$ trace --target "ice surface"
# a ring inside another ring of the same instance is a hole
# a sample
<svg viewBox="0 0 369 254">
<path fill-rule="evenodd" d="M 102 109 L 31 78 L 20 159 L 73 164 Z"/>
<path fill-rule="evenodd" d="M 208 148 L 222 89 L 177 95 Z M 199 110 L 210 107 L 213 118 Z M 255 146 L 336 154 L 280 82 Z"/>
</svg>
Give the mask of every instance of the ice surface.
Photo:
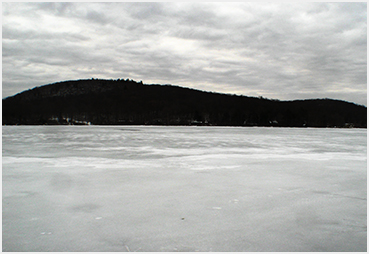
<svg viewBox="0 0 369 254">
<path fill-rule="evenodd" d="M 367 251 L 367 148 L 366 129 L 314 129 L 270 128 L 114 126 L 2 126 L 3 157 L 3 251 Z"/>
</svg>

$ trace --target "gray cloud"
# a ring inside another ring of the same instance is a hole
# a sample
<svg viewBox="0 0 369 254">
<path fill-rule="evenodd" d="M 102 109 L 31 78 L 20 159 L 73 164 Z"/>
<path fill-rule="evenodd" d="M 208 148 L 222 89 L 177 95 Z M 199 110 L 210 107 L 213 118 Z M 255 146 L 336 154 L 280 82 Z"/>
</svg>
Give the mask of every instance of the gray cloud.
<svg viewBox="0 0 369 254">
<path fill-rule="evenodd" d="M 154 3 L 9 3 L 3 3 L 3 98 L 32 87 L 63 80 L 90 78 L 130 78 L 148 83 L 169 83 L 204 90 L 290 100 L 297 99 L 329 97 L 351 101 L 366 105 L 367 61 L 367 50 L 366 3 L 210 3 Z"/>
</svg>

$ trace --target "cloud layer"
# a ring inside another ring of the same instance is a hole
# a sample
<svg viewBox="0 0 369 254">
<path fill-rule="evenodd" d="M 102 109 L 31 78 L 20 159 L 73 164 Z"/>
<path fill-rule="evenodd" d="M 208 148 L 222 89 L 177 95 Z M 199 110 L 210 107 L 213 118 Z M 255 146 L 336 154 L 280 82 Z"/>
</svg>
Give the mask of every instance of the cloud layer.
<svg viewBox="0 0 369 254">
<path fill-rule="evenodd" d="M 154 83 L 179 85 L 203 90 L 265 97 L 285 100 L 326 97 L 346 100 L 366 105 L 367 95 L 367 8 L 366 3 L 220 3 L 154 3 L 9 3 L 2 4 L 3 96 L 8 96 L 33 87 L 64 80 L 91 78 L 129 78 L 149 84 Z"/>
</svg>

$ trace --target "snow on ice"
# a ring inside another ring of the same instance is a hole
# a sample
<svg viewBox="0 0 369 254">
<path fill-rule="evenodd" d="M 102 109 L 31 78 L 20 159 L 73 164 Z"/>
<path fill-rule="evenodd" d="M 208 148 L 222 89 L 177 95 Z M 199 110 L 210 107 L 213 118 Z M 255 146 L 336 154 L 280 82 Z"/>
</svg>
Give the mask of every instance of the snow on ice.
<svg viewBox="0 0 369 254">
<path fill-rule="evenodd" d="M 3 126 L 2 142 L 3 152 L 3 251 L 227 251 L 367 251 L 367 246 L 367 170 L 367 152 L 366 129 L 254 128 L 216 127 L 92 126 Z"/>
</svg>

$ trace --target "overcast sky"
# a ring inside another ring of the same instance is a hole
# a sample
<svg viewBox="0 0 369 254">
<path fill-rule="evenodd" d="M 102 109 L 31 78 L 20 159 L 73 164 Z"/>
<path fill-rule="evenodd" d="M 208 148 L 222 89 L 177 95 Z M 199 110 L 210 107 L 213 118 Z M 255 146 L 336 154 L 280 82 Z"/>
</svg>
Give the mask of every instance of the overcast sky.
<svg viewBox="0 0 369 254">
<path fill-rule="evenodd" d="M 98 78 L 106 79 L 128 78 L 148 84 L 169 84 L 210 91 L 285 100 L 316 98 L 327 98 L 340 99 L 367 105 L 367 3 L 258 3 L 254 2 L 224 3 L 185 2 L 181 3 L 164 3 L 160 2 L 138 3 L 24 3 L 2 2 L 2 94 L 3 98 L 33 87 L 66 80 Z"/>
</svg>

